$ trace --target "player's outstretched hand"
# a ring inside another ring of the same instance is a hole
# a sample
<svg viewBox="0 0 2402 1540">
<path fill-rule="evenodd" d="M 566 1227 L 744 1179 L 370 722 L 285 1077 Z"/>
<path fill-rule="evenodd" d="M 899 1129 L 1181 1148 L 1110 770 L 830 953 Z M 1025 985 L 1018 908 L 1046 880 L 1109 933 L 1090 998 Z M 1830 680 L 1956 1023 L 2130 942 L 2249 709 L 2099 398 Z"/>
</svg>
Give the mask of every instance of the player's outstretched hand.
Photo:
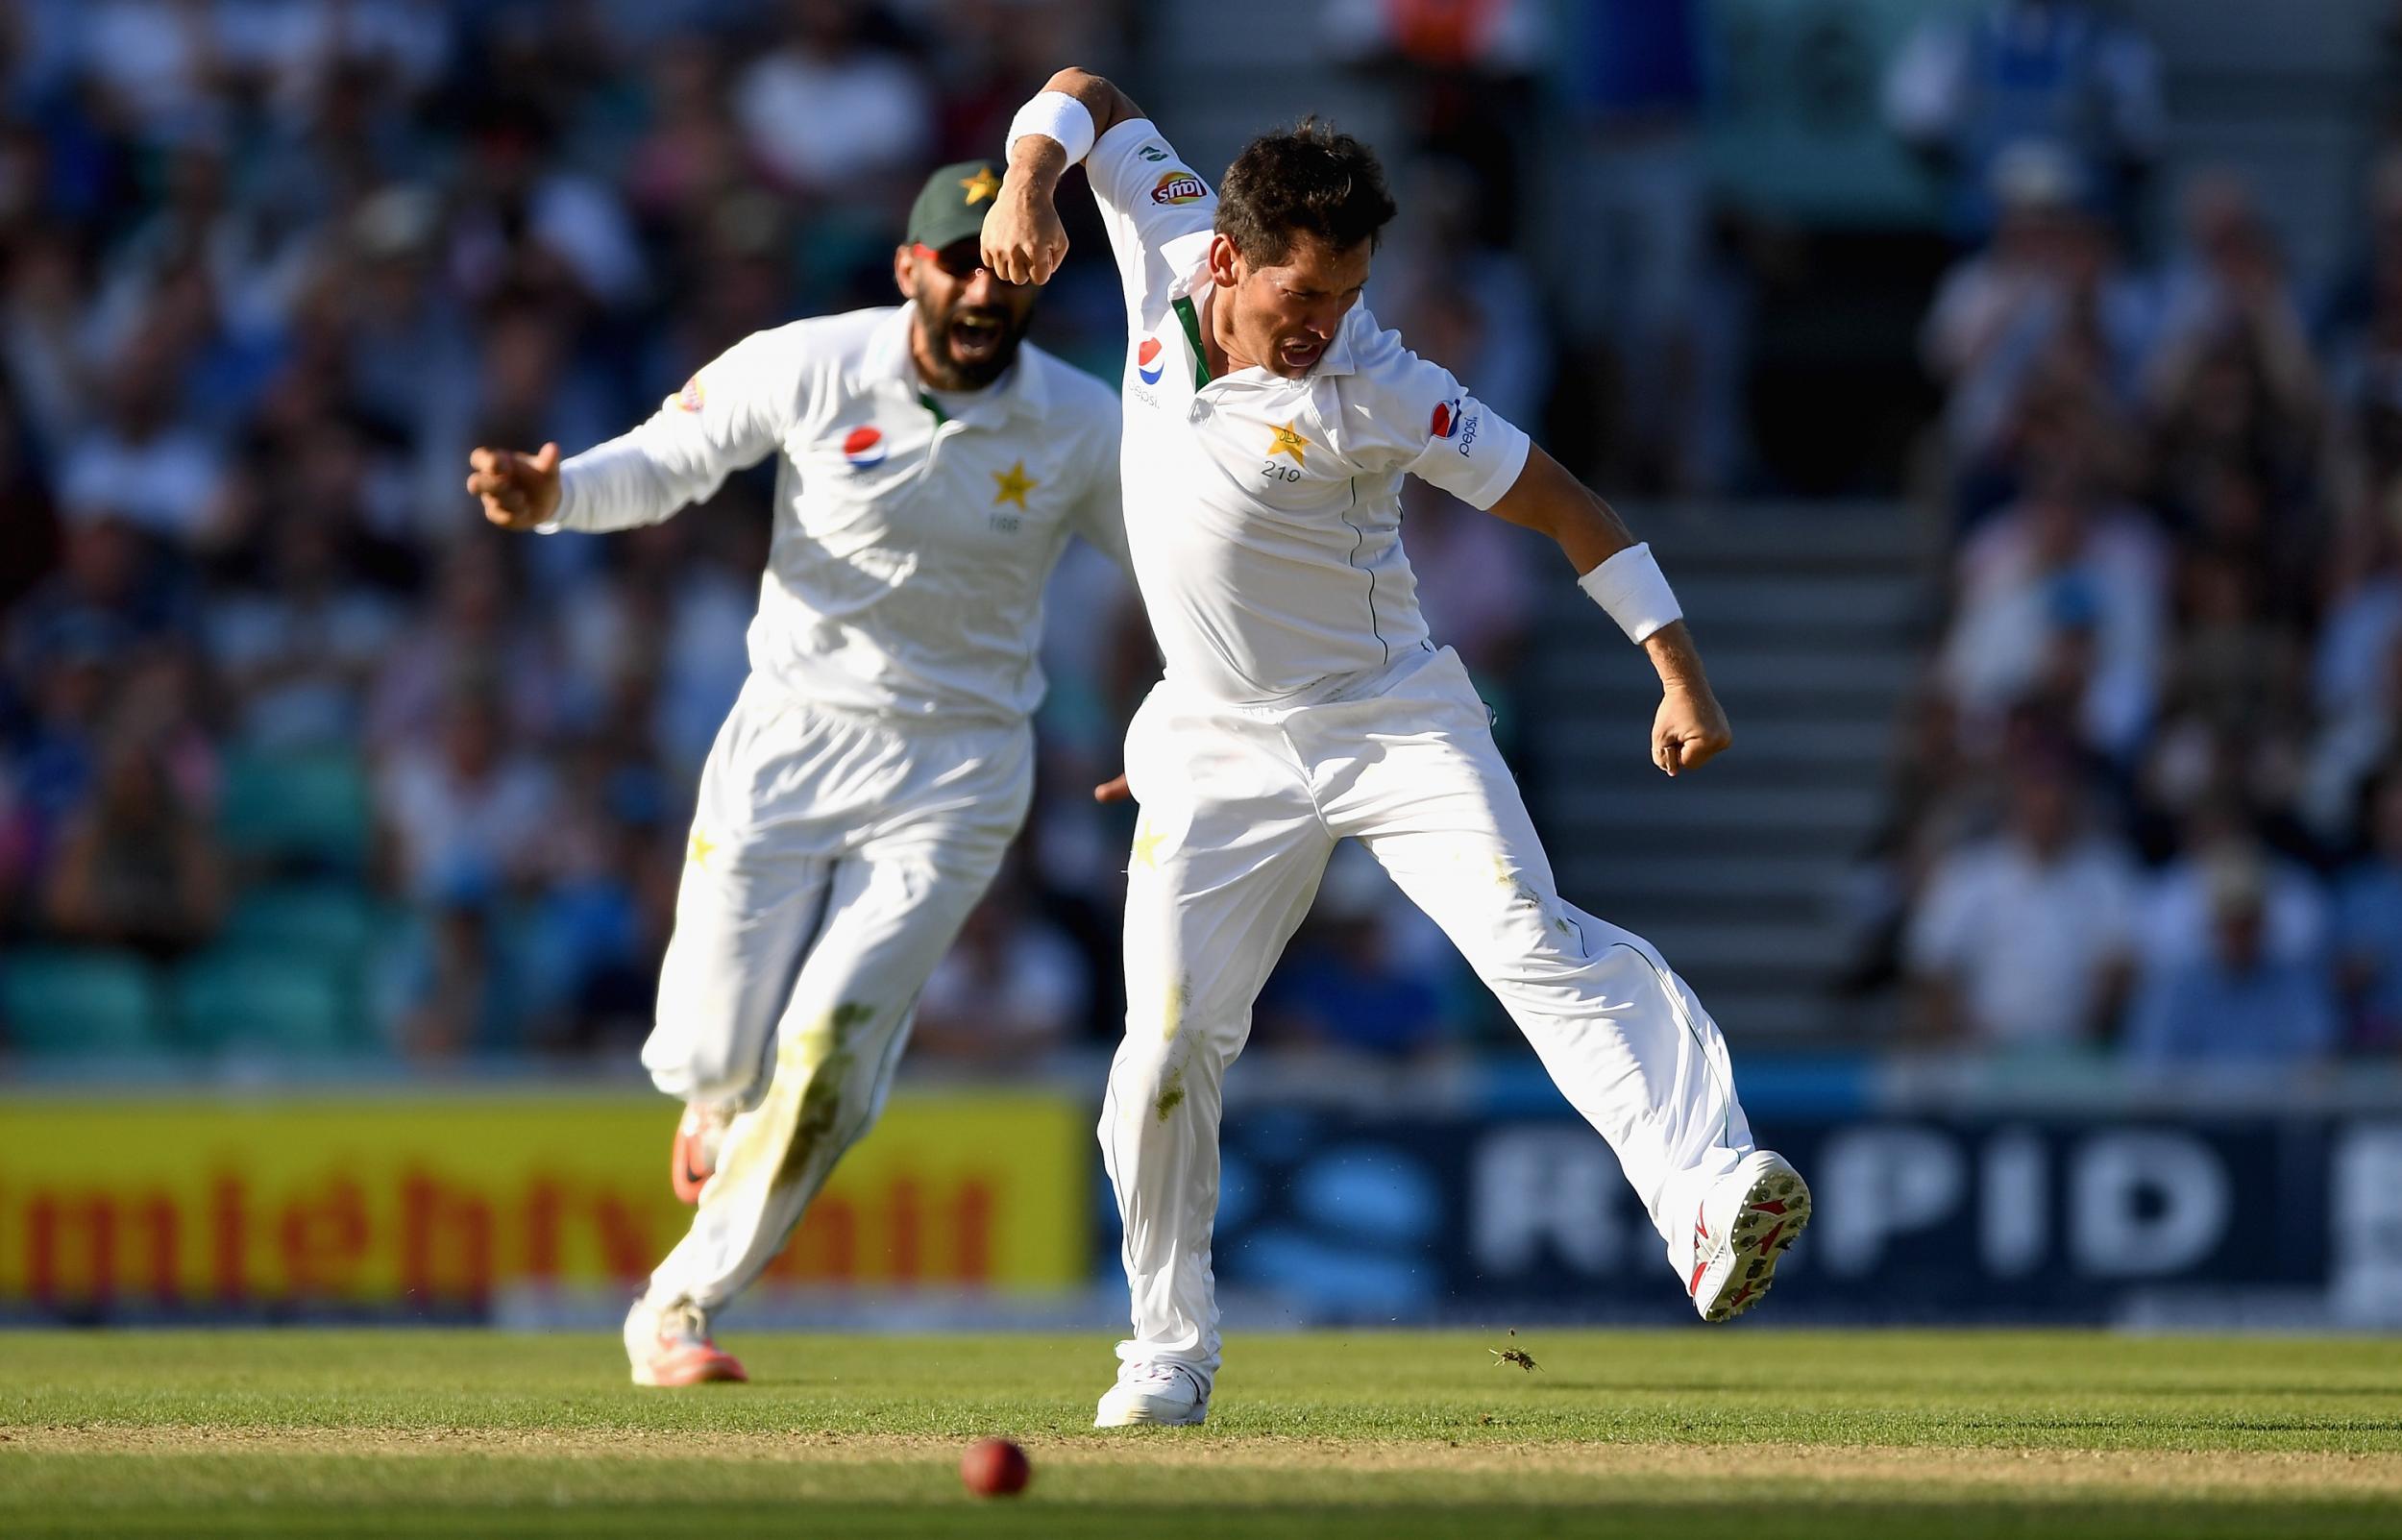
<svg viewBox="0 0 2402 1540">
<path fill-rule="evenodd" d="M 480 447 L 472 452 L 466 491 L 480 500 L 485 517 L 493 524 L 508 529 L 527 529 L 545 523 L 555 513 L 560 498 L 560 452 L 557 443 L 547 443 L 532 456 L 512 451 Z"/>
<path fill-rule="evenodd" d="M 1671 777 L 1707 762 L 1731 745 L 1731 733 L 1728 719 L 1707 686 L 1670 685 L 1665 691 L 1654 722 L 1652 739 L 1653 761 Z"/>
<path fill-rule="evenodd" d="M 983 264 L 998 278 L 1012 283 L 1045 283 L 1059 268 L 1067 251 L 1067 237 L 1050 193 L 1026 176 L 1011 175 L 987 216 L 982 231 Z"/>
</svg>

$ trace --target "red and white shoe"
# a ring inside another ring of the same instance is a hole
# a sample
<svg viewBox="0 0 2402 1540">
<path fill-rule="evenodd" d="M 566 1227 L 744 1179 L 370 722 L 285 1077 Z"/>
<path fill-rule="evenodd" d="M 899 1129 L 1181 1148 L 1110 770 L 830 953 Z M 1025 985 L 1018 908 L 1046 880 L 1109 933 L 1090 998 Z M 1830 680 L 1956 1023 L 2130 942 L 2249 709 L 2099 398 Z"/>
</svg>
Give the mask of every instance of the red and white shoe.
<svg viewBox="0 0 2402 1540">
<path fill-rule="evenodd" d="M 698 1205 L 702 1188 L 716 1169 L 720 1147 L 734 1115 L 731 1107 L 723 1103 L 689 1102 L 679 1120 L 672 1145 L 671 1183 L 676 1198 L 685 1204 Z"/>
<path fill-rule="evenodd" d="M 1770 1287 L 1779 1257 L 1790 1248 L 1811 1216 L 1811 1192 L 1791 1163 L 1773 1152 L 1757 1150 L 1714 1185 L 1701 1203 L 1696 1218 L 1688 1289 L 1699 1314 L 1711 1324 L 1729 1320 L 1754 1306 Z"/>
<path fill-rule="evenodd" d="M 684 1300 L 664 1308 L 654 1307 L 646 1299 L 637 1299 L 625 1319 L 624 1334 L 635 1385 L 672 1387 L 713 1382 L 747 1382 L 748 1375 L 738 1360 L 717 1348 L 709 1334 L 707 1313 L 698 1306 Z"/>
</svg>

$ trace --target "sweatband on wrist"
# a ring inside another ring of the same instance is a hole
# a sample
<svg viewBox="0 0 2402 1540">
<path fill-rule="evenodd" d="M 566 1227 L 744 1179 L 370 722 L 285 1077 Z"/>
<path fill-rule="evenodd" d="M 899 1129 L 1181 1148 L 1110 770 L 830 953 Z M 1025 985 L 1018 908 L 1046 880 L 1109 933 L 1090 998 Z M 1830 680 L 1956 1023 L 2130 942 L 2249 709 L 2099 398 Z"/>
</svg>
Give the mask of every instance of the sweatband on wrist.
<svg viewBox="0 0 2402 1540">
<path fill-rule="evenodd" d="M 1017 110 L 1007 132 L 1004 158 L 1005 161 L 1019 137 L 1032 134 L 1048 137 L 1063 145 L 1068 165 L 1081 163 L 1091 152 L 1096 136 L 1093 120 L 1084 103 L 1065 92 L 1044 90 L 1032 98 Z"/>
<path fill-rule="evenodd" d="M 1679 606 L 1647 543 L 1639 543 L 1618 552 L 1580 578 L 1578 585 L 1620 625 L 1630 641 L 1640 644 L 1652 634 L 1683 617 Z"/>
</svg>

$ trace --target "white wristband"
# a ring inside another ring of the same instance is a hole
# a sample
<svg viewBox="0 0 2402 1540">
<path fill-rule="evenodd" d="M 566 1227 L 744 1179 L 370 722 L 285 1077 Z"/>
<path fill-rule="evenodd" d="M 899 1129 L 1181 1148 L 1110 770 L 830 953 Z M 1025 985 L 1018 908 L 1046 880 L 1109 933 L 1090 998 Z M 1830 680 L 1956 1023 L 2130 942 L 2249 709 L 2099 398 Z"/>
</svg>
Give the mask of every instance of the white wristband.
<svg viewBox="0 0 2402 1540">
<path fill-rule="evenodd" d="M 1679 606 L 1647 543 L 1639 543 L 1618 552 L 1579 579 L 1579 586 L 1619 624 L 1632 642 L 1640 644 L 1652 634 L 1683 617 Z"/>
<path fill-rule="evenodd" d="M 1007 132 L 1004 158 L 1005 162 L 1018 138 L 1027 134 L 1038 134 L 1056 140 L 1066 150 L 1068 165 L 1080 163 L 1090 155 L 1097 138 L 1091 114 L 1082 102 L 1066 92 L 1045 90 L 1033 97 L 1018 110 Z"/>
</svg>

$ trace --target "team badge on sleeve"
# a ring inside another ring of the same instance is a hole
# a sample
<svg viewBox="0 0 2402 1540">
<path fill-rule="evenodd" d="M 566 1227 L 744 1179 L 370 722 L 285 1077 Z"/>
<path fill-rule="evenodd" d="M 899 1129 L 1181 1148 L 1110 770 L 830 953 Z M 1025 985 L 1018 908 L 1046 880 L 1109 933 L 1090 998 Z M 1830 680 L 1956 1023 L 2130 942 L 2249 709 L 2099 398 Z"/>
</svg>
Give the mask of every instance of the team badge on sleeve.
<svg viewBox="0 0 2402 1540">
<path fill-rule="evenodd" d="M 888 450 L 881 431 L 873 426 L 862 426 L 850 430 L 844 439 L 842 448 L 845 458 L 853 471 L 863 471 L 873 468 L 885 459 Z"/>
<path fill-rule="evenodd" d="M 1137 354 L 1138 377 L 1146 386 L 1159 384 L 1165 365 L 1161 361 L 1162 345 L 1158 337 L 1147 337 L 1140 343 Z"/>
<path fill-rule="evenodd" d="M 1192 171 L 1179 167 L 1162 173 L 1150 194 L 1151 201 L 1161 206 L 1180 206 L 1191 204 L 1209 196 L 1209 190 L 1204 182 Z"/>
<path fill-rule="evenodd" d="M 701 411 L 705 403 L 705 388 L 699 377 L 697 375 L 688 379 L 677 395 L 673 400 L 674 404 L 684 412 L 697 413 Z"/>
</svg>

